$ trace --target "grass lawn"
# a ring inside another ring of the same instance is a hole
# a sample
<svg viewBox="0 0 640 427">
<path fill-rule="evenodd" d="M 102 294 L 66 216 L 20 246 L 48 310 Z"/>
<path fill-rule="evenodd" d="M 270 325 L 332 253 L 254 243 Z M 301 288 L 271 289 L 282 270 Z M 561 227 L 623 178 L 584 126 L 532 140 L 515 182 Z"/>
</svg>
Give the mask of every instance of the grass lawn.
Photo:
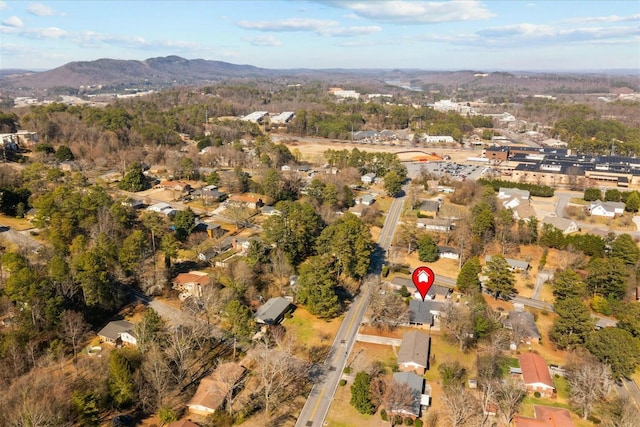
<svg viewBox="0 0 640 427">
<path fill-rule="evenodd" d="M 291 318 L 286 318 L 282 324 L 289 333 L 296 338 L 298 344 L 307 348 L 318 346 L 331 345 L 339 327 L 342 321 L 342 316 L 328 321 L 320 319 L 310 313 L 303 307 L 297 307 Z"/>
<path fill-rule="evenodd" d="M 8 226 L 19 231 L 30 229 L 35 227 L 28 221 L 26 219 L 13 217 L 4 215 L 0 215 L 0 224 L 5 225 L 3 226 Z"/>
</svg>

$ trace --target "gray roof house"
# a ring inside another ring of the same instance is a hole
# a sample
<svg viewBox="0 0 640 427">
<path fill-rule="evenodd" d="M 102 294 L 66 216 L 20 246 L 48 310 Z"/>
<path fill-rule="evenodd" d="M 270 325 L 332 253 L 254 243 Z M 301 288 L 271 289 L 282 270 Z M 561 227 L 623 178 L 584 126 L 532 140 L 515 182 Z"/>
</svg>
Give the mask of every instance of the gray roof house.
<svg viewBox="0 0 640 427">
<path fill-rule="evenodd" d="M 361 177 L 361 181 L 366 184 L 372 184 L 374 183 L 376 178 L 376 174 L 374 173 L 367 173 Z"/>
<path fill-rule="evenodd" d="M 445 246 L 438 246 L 438 253 L 440 257 L 440 258 L 444 258 L 458 260 L 460 257 L 460 251 L 456 248 Z"/>
<path fill-rule="evenodd" d="M 448 287 L 439 285 L 433 284 L 430 288 L 426 295 L 426 299 L 434 300 L 439 296 L 443 298 L 449 298 L 454 289 Z"/>
<path fill-rule="evenodd" d="M 508 313 L 507 318 L 503 320 L 503 326 L 508 329 L 519 328 L 522 332 L 522 340 L 528 343 L 534 342 L 538 343 L 541 337 L 532 313 L 524 311 L 512 311 Z"/>
<path fill-rule="evenodd" d="M 294 310 L 294 306 L 290 301 L 282 297 L 278 297 L 270 299 L 258 309 L 254 316 L 257 323 L 271 325 L 276 325 L 282 322 L 286 313 Z"/>
<path fill-rule="evenodd" d="M 398 354 L 397 361 L 400 370 L 412 372 L 422 375 L 429 366 L 430 342 L 430 337 L 422 332 L 416 331 L 411 331 L 403 334 L 402 342 Z"/>
<path fill-rule="evenodd" d="M 409 302 L 409 324 L 416 325 L 425 325 L 434 326 L 434 320 L 439 317 L 440 313 L 444 310 L 444 302 L 429 300 L 422 301 L 421 299 L 411 299 Z"/>
<path fill-rule="evenodd" d="M 424 378 L 412 372 L 396 372 L 393 376 L 393 381 L 400 384 L 406 384 L 411 391 L 413 399 L 410 408 L 387 408 L 388 413 L 398 414 L 403 416 L 420 417 L 422 406 L 428 406 L 429 402 L 430 396 L 422 394 L 425 389 Z"/>
<path fill-rule="evenodd" d="M 134 332 L 135 325 L 132 323 L 125 320 L 118 320 L 110 322 L 98 332 L 98 335 L 102 341 L 113 345 L 124 344 L 137 345 L 137 341 Z"/>
<path fill-rule="evenodd" d="M 530 266 L 528 262 L 527 261 L 515 260 L 516 259 L 505 258 L 506 262 L 510 266 L 512 270 L 517 271 L 524 271 L 528 270 Z M 491 255 L 487 255 L 486 257 L 485 255 L 485 263 L 491 261 L 492 257 Z"/>
</svg>

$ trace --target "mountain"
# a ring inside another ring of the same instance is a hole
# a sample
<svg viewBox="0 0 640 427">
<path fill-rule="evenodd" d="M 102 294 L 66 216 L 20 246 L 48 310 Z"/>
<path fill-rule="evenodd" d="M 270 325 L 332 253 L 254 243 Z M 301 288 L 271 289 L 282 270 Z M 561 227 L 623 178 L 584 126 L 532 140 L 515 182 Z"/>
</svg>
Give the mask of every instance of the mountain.
<svg viewBox="0 0 640 427">
<path fill-rule="evenodd" d="M 13 87 L 28 87 L 39 89 L 56 87 L 103 86 L 114 86 L 148 84 L 154 85 L 185 84 L 218 80 L 222 78 L 239 77 L 265 77 L 275 74 L 274 70 L 264 69 L 248 65 L 238 65 L 225 62 L 199 59 L 191 60 L 176 56 L 152 58 L 143 61 L 131 60 L 101 59 L 92 61 L 72 62 L 51 70 L 36 73 L 24 74 L 13 73 L 7 76 L 0 76 L 2 86 Z"/>
</svg>

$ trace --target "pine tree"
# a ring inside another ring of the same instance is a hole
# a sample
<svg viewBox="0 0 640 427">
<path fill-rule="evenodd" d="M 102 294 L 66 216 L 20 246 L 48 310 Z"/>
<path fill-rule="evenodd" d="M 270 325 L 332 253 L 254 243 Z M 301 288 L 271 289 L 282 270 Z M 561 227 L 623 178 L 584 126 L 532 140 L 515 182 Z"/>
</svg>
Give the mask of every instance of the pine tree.
<svg viewBox="0 0 640 427">
<path fill-rule="evenodd" d="M 472 257 L 464 263 L 457 278 L 456 285 L 459 290 L 463 292 L 472 292 L 481 290 L 481 283 L 478 276 L 482 269 L 478 257 Z"/>
<path fill-rule="evenodd" d="M 351 387 L 351 397 L 350 404 L 355 407 L 358 412 L 362 414 L 372 415 L 375 411 L 371 398 L 370 387 L 371 379 L 370 375 L 363 371 L 361 371 L 356 374 L 353 385 Z"/>
<path fill-rule="evenodd" d="M 495 255 L 486 263 L 485 270 L 488 280 L 486 284 L 487 289 L 494 294 L 496 299 L 500 297 L 507 299 L 511 297 L 516 291 L 514 287 L 514 274 L 504 257 L 500 255 Z"/>
</svg>

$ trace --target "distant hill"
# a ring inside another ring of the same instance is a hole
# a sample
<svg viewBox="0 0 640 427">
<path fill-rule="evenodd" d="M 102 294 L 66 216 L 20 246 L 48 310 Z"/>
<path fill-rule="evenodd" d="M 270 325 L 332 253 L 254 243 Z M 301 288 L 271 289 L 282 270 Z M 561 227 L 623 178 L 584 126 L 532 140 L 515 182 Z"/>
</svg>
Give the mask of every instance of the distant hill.
<svg viewBox="0 0 640 427">
<path fill-rule="evenodd" d="M 15 87 L 30 87 L 40 89 L 56 87 L 103 86 L 137 85 L 146 83 L 154 85 L 183 84 L 220 80 L 222 78 L 255 76 L 256 77 L 273 75 L 275 71 L 248 65 L 238 65 L 225 62 L 199 59 L 191 60 L 176 56 L 153 58 L 142 61 L 132 60 L 100 59 L 93 61 L 72 62 L 51 70 L 27 74 L 22 70 L 14 70 L 21 72 L 5 73 L 0 74 L 2 86 Z"/>
<path fill-rule="evenodd" d="M 407 87 L 432 93 L 447 93 L 474 98 L 488 95 L 520 93 L 528 94 L 543 93 L 569 94 L 574 93 L 608 93 L 611 88 L 629 87 L 636 91 L 640 91 L 640 77 L 635 73 L 619 73 L 613 77 L 604 73 L 573 72 L 569 73 L 539 72 L 515 72 L 463 70 L 459 71 L 407 69 L 269 69 L 204 59 L 187 59 L 177 56 L 149 58 L 143 61 L 133 60 L 101 59 L 92 61 L 72 62 L 49 71 L 0 70 L 0 87 L 5 95 L 12 96 L 40 94 L 46 96 L 58 94 L 75 94 L 82 86 L 95 88 L 99 86 L 102 91 L 121 91 L 125 89 L 160 89 L 176 85 L 204 85 L 230 79 L 278 79 L 281 83 L 298 82 L 310 79 L 324 81 L 332 85 L 378 92 L 390 87 Z"/>
</svg>

